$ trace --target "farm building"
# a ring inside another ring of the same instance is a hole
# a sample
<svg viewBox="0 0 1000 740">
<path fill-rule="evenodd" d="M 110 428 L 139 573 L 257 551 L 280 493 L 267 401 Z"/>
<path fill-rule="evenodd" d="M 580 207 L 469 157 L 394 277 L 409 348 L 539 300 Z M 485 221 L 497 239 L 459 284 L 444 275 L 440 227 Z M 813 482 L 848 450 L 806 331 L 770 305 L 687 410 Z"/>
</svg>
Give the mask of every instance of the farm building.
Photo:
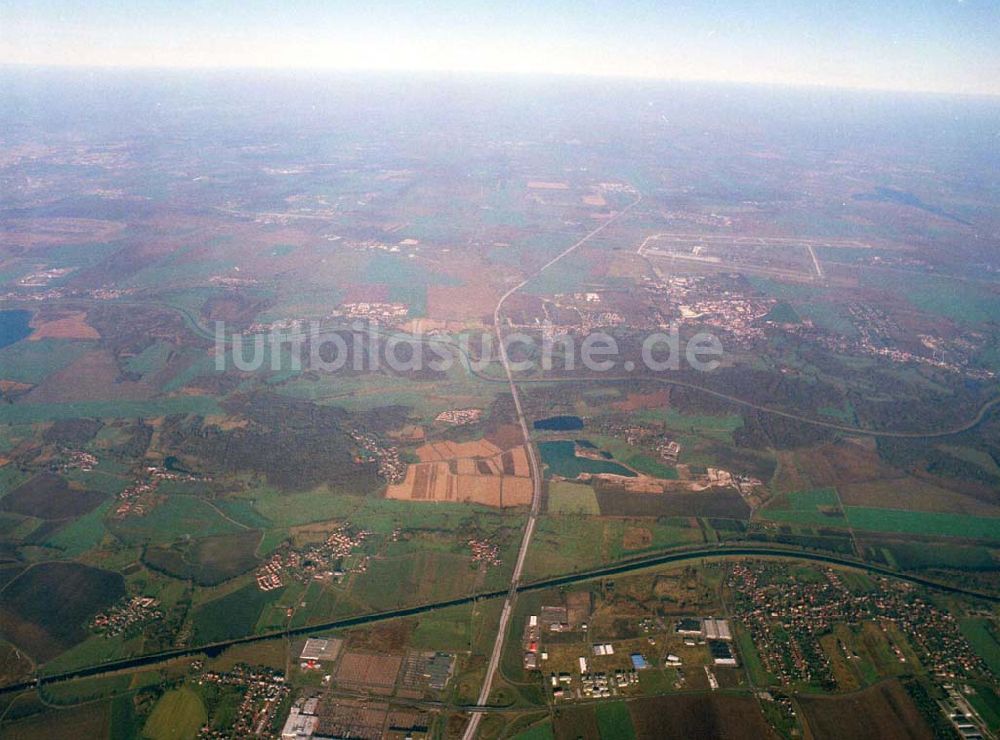
<svg viewBox="0 0 1000 740">
<path fill-rule="evenodd" d="M 332 639 L 308 638 L 301 652 L 300 657 L 300 661 L 333 661 L 337 657 L 342 641 L 338 639 Z"/>
<path fill-rule="evenodd" d="M 454 656 L 449 653 L 438 652 L 427 659 L 424 665 L 424 675 L 428 680 L 428 684 L 433 690 L 443 690 L 451 676 L 454 663 Z"/>
<path fill-rule="evenodd" d="M 702 621 L 694 618 L 685 618 L 678 621 L 675 628 L 675 632 L 680 635 L 701 635 L 703 630 Z"/>
<path fill-rule="evenodd" d="M 650 665 L 643 655 L 639 653 L 631 653 L 630 658 L 632 665 L 635 670 L 642 670 L 650 667 Z"/>
<path fill-rule="evenodd" d="M 708 644 L 711 656 L 715 665 L 724 666 L 736 666 L 737 662 L 730 646 L 727 642 L 719 641 L 710 641 Z"/>
<path fill-rule="evenodd" d="M 732 638 L 728 621 L 724 619 L 708 618 L 703 620 L 704 637 L 709 640 L 731 640 Z"/>
</svg>

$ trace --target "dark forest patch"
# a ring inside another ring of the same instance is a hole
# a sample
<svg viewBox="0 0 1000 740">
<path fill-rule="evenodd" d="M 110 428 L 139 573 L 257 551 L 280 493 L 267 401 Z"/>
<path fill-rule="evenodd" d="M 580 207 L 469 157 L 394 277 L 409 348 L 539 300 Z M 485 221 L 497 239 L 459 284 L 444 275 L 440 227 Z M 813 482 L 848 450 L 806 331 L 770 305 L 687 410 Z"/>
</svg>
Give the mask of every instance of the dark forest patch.
<svg viewBox="0 0 1000 740">
<path fill-rule="evenodd" d="M 200 645 L 239 637 L 253 633 L 256 624 L 264 607 L 277 601 L 283 592 L 283 588 L 265 592 L 260 590 L 255 583 L 251 583 L 236 591 L 204 604 L 196 612 L 194 616 L 195 641 Z"/>
<path fill-rule="evenodd" d="M 251 422 L 246 428 L 224 430 L 215 425 L 206 425 L 202 416 L 168 417 L 161 433 L 161 448 L 191 464 L 195 461 L 205 470 L 227 473 L 253 471 L 264 475 L 272 485 L 291 490 L 302 490 L 325 484 L 355 493 L 373 492 L 378 486 L 375 463 L 359 460 L 350 432 L 354 427 L 351 416 L 342 409 L 262 393 L 228 399 L 223 405 L 228 413 L 245 417 Z"/>
<path fill-rule="evenodd" d="M 6 586 L 0 606 L 0 631 L 6 639 L 20 647 L 38 660 L 47 661 L 87 637 L 87 622 L 98 612 L 125 596 L 124 580 L 119 574 L 75 563 L 55 563 L 41 563 L 28 569 Z"/>
<path fill-rule="evenodd" d="M 41 473 L 12 491 L 0 500 L 0 509 L 24 515 L 53 520 L 73 518 L 90 512 L 104 500 L 105 494 L 96 491 L 72 489 L 62 477 L 49 473 Z"/>
<path fill-rule="evenodd" d="M 737 491 L 730 489 L 719 489 L 693 493 L 670 493 L 664 494 L 632 493 L 601 486 L 596 493 L 602 516 L 656 517 L 689 516 L 717 518 L 747 519 L 751 510 Z"/>
<path fill-rule="evenodd" d="M 193 580 L 200 585 L 213 586 L 243 573 L 255 567 L 258 562 L 255 551 L 261 535 L 256 529 L 234 534 L 203 538 L 192 541 L 182 541 L 169 546 L 149 546 L 143 554 L 143 561 L 149 568 L 183 580 Z"/>
<path fill-rule="evenodd" d="M 44 440 L 49 443 L 73 446 L 80 446 L 90 441 L 100 430 L 104 423 L 97 419 L 58 419 L 52 425 L 44 434 Z"/>
</svg>

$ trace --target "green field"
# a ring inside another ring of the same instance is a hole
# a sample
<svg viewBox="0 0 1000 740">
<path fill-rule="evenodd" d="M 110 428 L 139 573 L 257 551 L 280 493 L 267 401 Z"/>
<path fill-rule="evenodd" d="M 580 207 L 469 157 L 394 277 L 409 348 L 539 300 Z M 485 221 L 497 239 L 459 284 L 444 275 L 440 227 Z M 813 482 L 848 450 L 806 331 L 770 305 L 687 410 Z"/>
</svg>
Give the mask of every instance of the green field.
<svg viewBox="0 0 1000 740">
<path fill-rule="evenodd" d="M 139 354 L 128 359 L 126 366 L 130 371 L 145 375 L 154 373 L 162 369 L 166 364 L 168 357 L 174 350 L 173 346 L 163 341 L 156 341 Z"/>
<path fill-rule="evenodd" d="M 190 395 L 143 401 L 112 400 L 63 403 L 20 403 L 4 406 L 0 420 L 6 423 L 34 423 L 59 419 L 68 419 L 89 417 L 107 419 L 120 418 L 124 419 L 147 418 L 177 414 L 196 414 L 204 416 L 217 415 L 223 413 L 213 397 Z"/>
<path fill-rule="evenodd" d="M 676 468 L 664 464 L 658 461 L 649 455 L 640 454 L 636 454 L 625 458 L 625 463 L 632 468 L 642 473 L 659 478 L 672 480 L 678 478 L 678 473 Z"/>
<path fill-rule="evenodd" d="M 156 704 L 143 729 L 143 734 L 153 740 L 184 740 L 197 737 L 199 730 L 208 720 L 207 712 L 199 696 L 191 689 L 185 687 L 166 692 Z"/>
<path fill-rule="evenodd" d="M 601 514 L 596 495 L 593 489 L 590 485 L 561 481 L 553 481 L 549 484 L 548 503 L 548 512 L 555 514 L 581 514 L 597 516 Z"/>
<path fill-rule="evenodd" d="M 994 687 L 986 683 L 978 683 L 972 685 L 974 693 L 965 695 L 966 697 L 986 723 L 991 731 L 996 732 L 1000 727 L 1000 697 Z"/>
<path fill-rule="evenodd" d="M 939 449 L 957 458 L 978 466 L 990 475 L 1000 477 L 1000 468 L 989 453 L 982 450 L 967 446 L 949 445 L 937 445 Z"/>
<path fill-rule="evenodd" d="M 971 618 L 961 620 L 959 625 L 962 633 L 972 646 L 975 651 L 986 663 L 995 676 L 1000 676 L 1000 647 L 995 630 L 995 625 L 985 619 L 975 619 Z"/>
<path fill-rule="evenodd" d="M 597 721 L 601 740 L 634 740 L 636 735 L 628 708 L 624 702 L 618 701 L 616 702 L 602 702 L 596 706 Z"/>
<path fill-rule="evenodd" d="M 1000 541 L 1000 518 L 983 517 L 970 515 L 855 506 L 840 507 L 835 489 L 825 488 L 785 494 L 759 513 L 760 519 L 798 524 L 837 527 L 850 527 L 859 531 L 916 534 L 934 536 L 970 538 Z"/>
<path fill-rule="evenodd" d="M 903 569 L 940 568 L 947 568 L 959 570 L 982 571 L 992 570 L 997 567 L 997 562 L 986 547 L 966 546 L 947 543 L 887 543 L 885 546 L 891 553 L 898 566 Z"/>
<path fill-rule="evenodd" d="M 46 541 L 46 545 L 62 550 L 65 557 L 75 557 L 98 545 L 105 535 L 104 517 L 114 504 L 113 500 L 108 500 L 92 511 L 64 527 Z"/>
<path fill-rule="evenodd" d="M 848 506 L 844 508 L 850 526 L 856 530 L 906 533 L 952 537 L 971 538 L 1000 541 L 1000 518 L 984 517 L 960 514 L 923 512 L 876 508 Z"/>
<path fill-rule="evenodd" d="M 183 496 L 175 495 L 168 498 L 142 517 L 130 517 L 114 524 L 113 528 L 116 534 L 131 543 L 148 542 L 158 544 L 167 544 L 182 538 L 197 538 L 223 534 L 232 534 L 242 532 L 246 529 L 228 521 L 209 503 L 194 496 Z"/>
<path fill-rule="evenodd" d="M 395 528 L 439 530 L 455 530 L 465 522 L 488 528 L 497 527 L 520 520 L 520 515 L 474 504 L 448 503 L 436 503 L 432 506 L 405 501 L 336 493 L 323 488 L 297 493 L 282 493 L 270 488 L 260 488 L 246 495 L 253 500 L 253 508 L 279 529 L 297 525 L 333 519 L 346 519 L 357 525 L 381 534 L 388 534 Z"/>
<path fill-rule="evenodd" d="M 836 491 L 832 488 L 822 488 L 793 492 L 785 494 L 776 499 L 773 504 L 760 511 L 759 517 L 768 520 L 800 524 L 841 525 L 845 522 Z"/>
<path fill-rule="evenodd" d="M 686 545 L 699 544 L 703 541 L 701 529 L 690 525 L 686 518 L 622 518 L 564 517 L 558 516 L 541 516 L 526 559 L 525 570 L 528 578 L 537 578 L 572 572 L 647 553 Z"/>
<path fill-rule="evenodd" d="M 893 273 L 867 270 L 862 273 L 862 285 L 889 290 L 896 293 L 920 310 L 930 314 L 941 316 L 968 324 L 980 324 L 990 321 L 996 321 L 1000 315 L 1000 304 L 997 300 L 995 292 L 986 287 L 981 287 L 971 283 L 963 283 L 960 290 L 956 290 L 956 284 L 953 280 L 928 274 L 910 274 L 904 282 Z"/>
<path fill-rule="evenodd" d="M 411 637 L 410 646 L 416 649 L 431 650 L 464 650 L 469 648 L 471 637 L 471 620 L 472 606 L 464 605 L 435 611 L 422 615 Z"/>
<path fill-rule="evenodd" d="M 477 577 L 470 556 L 434 551 L 421 550 L 404 557 L 387 559 L 375 558 L 369 562 L 367 571 L 357 576 L 350 595 L 358 603 L 364 604 L 370 611 L 380 611 L 399 607 L 450 599 L 470 593 Z"/>
<path fill-rule="evenodd" d="M 215 642 L 251 634 L 263 609 L 280 598 L 284 589 L 278 589 L 266 592 L 260 590 L 252 581 L 242 588 L 203 605 L 194 614 L 194 628 L 197 641 L 202 644 Z"/>
<path fill-rule="evenodd" d="M 552 728 L 552 724 L 550 720 L 546 720 L 540 724 L 536 725 L 525 731 L 515 736 L 515 740 L 554 740 L 555 736 Z"/>
<path fill-rule="evenodd" d="M 92 342 L 51 339 L 42 339 L 35 341 L 21 341 L 0 349 L 0 365 L 3 379 L 26 383 L 37 384 L 50 374 L 64 368 L 95 346 Z M 6 405 L 0 419 L 8 421 L 7 414 L 14 409 Z"/>
<path fill-rule="evenodd" d="M 774 677 L 770 676 L 765 669 L 751 637 L 747 631 L 741 626 L 737 626 L 736 633 L 736 640 L 740 658 L 749 672 L 751 679 L 756 686 L 764 686 L 775 682 Z"/>
<path fill-rule="evenodd" d="M 634 418 L 638 421 L 658 422 L 664 424 L 670 430 L 680 433 L 688 433 L 728 444 L 732 442 L 732 433 L 743 426 L 743 420 L 741 416 L 733 414 L 713 415 L 706 415 L 685 414 L 671 407 L 654 409 L 644 409 L 635 413 Z M 685 446 L 683 440 L 679 441 Z"/>
</svg>

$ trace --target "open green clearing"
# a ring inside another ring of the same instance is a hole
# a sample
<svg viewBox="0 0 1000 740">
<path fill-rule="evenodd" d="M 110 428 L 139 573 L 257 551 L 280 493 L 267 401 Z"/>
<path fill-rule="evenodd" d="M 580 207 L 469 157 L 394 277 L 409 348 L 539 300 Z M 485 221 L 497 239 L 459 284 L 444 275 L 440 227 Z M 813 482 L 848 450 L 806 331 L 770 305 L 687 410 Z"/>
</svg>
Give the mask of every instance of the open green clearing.
<svg viewBox="0 0 1000 740">
<path fill-rule="evenodd" d="M 548 512 L 555 514 L 582 514 L 596 516 L 600 515 L 600 509 L 596 495 L 592 487 L 588 485 L 563 481 L 553 481 L 549 484 L 548 503 Z"/>
<path fill-rule="evenodd" d="M 216 535 L 241 533 L 246 530 L 228 520 L 208 502 L 194 496 L 173 495 L 153 508 L 148 514 L 142 517 L 130 517 L 113 525 L 116 534 L 131 543 L 149 542 L 159 544 L 168 544 L 182 538 L 198 538 Z"/>
<path fill-rule="evenodd" d="M 636 736 L 628 708 L 624 702 L 602 702 L 596 706 L 596 714 L 601 740 L 633 740 Z"/>
<path fill-rule="evenodd" d="M 987 664 L 994 675 L 1000 675 L 1000 643 L 997 639 L 994 626 L 987 619 L 972 618 L 960 620 L 960 629 L 975 651 Z"/>
<path fill-rule="evenodd" d="M 958 514 L 922 512 L 891 509 L 848 506 L 844 508 L 850 526 L 856 530 L 894 532 L 952 537 L 973 538 L 996 541 L 1000 541 L 1000 518 Z"/>
<path fill-rule="evenodd" d="M 823 488 L 785 494 L 758 514 L 759 518 L 772 521 L 808 525 L 839 527 L 849 526 L 858 531 L 913 534 L 934 536 L 967 538 L 1000 541 L 1000 518 L 950 513 L 915 511 L 875 507 L 847 506 L 841 509 L 835 489 Z"/>
<path fill-rule="evenodd" d="M 788 493 L 776 499 L 775 503 L 760 512 L 759 517 L 768 520 L 804 524 L 836 524 L 838 520 L 843 521 L 843 515 L 836 491 L 832 488 L 821 488 Z"/>
<path fill-rule="evenodd" d="M 388 534 L 398 527 L 407 529 L 456 530 L 466 525 L 490 528 L 521 521 L 521 515 L 475 504 L 447 503 L 436 503 L 430 506 L 424 503 L 334 493 L 324 488 L 298 493 L 281 493 L 272 489 L 262 488 L 247 494 L 254 501 L 254 508 L 277 528 L 341 518 L 380 534 Z"/>
<path fill-rule="evenodd" d="M 201 644 L 210 643 L 252 634 L 258 619 L 264 607 L 279 599 L 284 589 L 277 589 L 266 592 L 260 590 L 253 581 L 240 589 L 205 604 L 194 613 L 194 627 L 197 642 Z"/>
<path fill-rule="evenodd" d="M 686 518 L 677 517 L 645 518 L 602 518 L 583 516 L 541 516 L 538 521 L 537 529 L 527 556 L 525 567 L 527 577 L 539 578 L 582 570 L 646 553 L 703 542 L 701 529 Z"/>
<path fill-rule="evenodd" d="M 921 311 L 969 324 L 980 324 L 990 321 L 996 321 L 1000 315 L 1000 305 L 993 290 L 970 283 L 964 283 L 961 290 L 956 290 L 954 280 L 927 274 L 910 274 L 905 281 L 900 281 L 896 273 L 865 270 L 862 274 L 862 285 L 869 287 L 874 287 L 895 292 Z"/>
<path fill-rule="evenodd" d="M 679 478 L 676 468 L 662 463 L 650 456 L 642 454 L 634 454 L 624 459 L 625 463 L 630 467 L 640 472 L 658 478 L 671 480 Z"/>
<path fill-rule="evenodd" d="M 200 729 L 208 720 L 207 712 L 199 696 L 192 690 L 185 687 L 166 692 L 156 704 L 143 729 L 144 735 L 156 740 L 185 740 L 196 737 Z"/>
<path fill-rule="evenodd" d="M 977 683 L 972 685 L 974 693 L 965 695 L 966 697 L 986 723 L 991 731 L 996 732 L 1000 727 L 1000 697 L 994 687 L 986 683 Z"/>
<path fill-rule="evenodd" d="M 410 644 L 414 649 L 431 650 L 463 650 L 469 648 L 471 637 L 472 605 L 461 605 L 431 612 L 420 616 L 419 621 L 411 637 Z"/>
<path fill-rule="evenodd" d="M 946 543 L 922 543 L 889 543 L 885 545 L 900 568 L 907 570 L 915 570 L 927 568 L 946 568 L 958 570 L 983 571 L 991 570 L 997 568 L 997 562 L 986 547 L 961 545 Z"/>
<path fill-rule="evenodd" d="M 705 415 L 685 414 L 673 408 L 644 409 L 635 413 L 634 417 L 637 421 L 656 422 L 663 423 L 668 429 L 678 432 L 686 432 L 715 439 L 727 443 L 732 441 L 732 433 L 743 426 L 743 420 L 741 416 L 733 414 L 713 415 Z"/>
<path fill-rule="evenodd" d="M 515 740 L 554 740 L 555 736 L 552 728 L 552 724 L 549 719 L 515 736 Z"/>
<path fill-rule="evenodd" d="M 221 415 L 222 411 L 215 399 L 208 396 L 187 395 L 142 401 L 111 400 L 62 403 L 20 403 L 4 406 L 1 418 L 4 423 L 26 424 L 59 419 L 90 418 L 113 419 L 149 418 L 177 414 L 195 414 L 204 416 Z"/>
<path fill-rule="evenodd" d="M 2 379 L 26 383 L 36 384 L 52 373 L 64 368 L 94 347 L 93 342 L 51 339 L 41 339 L 36 341 L 21 341 L 0 349 L 0 368 L 2 368 Z M 6 414 L 14 409 L 6 405 L 2 419 L 7 422 Z"/>
</svg>

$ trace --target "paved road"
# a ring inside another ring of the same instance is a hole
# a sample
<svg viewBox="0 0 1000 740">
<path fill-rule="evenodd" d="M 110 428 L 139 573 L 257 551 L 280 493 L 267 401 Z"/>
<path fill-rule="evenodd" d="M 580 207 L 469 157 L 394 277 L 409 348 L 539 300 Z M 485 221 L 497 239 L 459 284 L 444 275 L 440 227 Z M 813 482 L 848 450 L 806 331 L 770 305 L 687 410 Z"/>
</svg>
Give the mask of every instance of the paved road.
<svg viewBox="0 0 1000 740">
<path fill-rule="evenodd" d="M 825 276 L 822 269 L 821 265 L 812 245 L 807 243 L 807 248 L 813 262 L 817 276 L 821 281 Z"/>
<path fill-rule="evenodd" d="M 636 200 L 557 255 L 501 296 L 494 310 L 493 321 L 501 359 L 514 403 L 519 425 L 527 452 L 533 485 L 533 496 L 528 518 L 512 574 L 510 585 L 502 609 L 497 634 L 477 703 L 482 706 L 488 704 L 494 678 L 498 668 L 524 565 L 536 524 L 541 502 L 542 486 L 541 469 L 523 410 L 520 396 L 504 343 L 502 326 L 503 322 L 502 309 L 507 299 L 536 277 L 590 240 L 641 202 L 642 198 L 640 193 Z M 473 713 L 463 735 L 463 740 L 474 740 L 483 714 Z"/>
</svg>

